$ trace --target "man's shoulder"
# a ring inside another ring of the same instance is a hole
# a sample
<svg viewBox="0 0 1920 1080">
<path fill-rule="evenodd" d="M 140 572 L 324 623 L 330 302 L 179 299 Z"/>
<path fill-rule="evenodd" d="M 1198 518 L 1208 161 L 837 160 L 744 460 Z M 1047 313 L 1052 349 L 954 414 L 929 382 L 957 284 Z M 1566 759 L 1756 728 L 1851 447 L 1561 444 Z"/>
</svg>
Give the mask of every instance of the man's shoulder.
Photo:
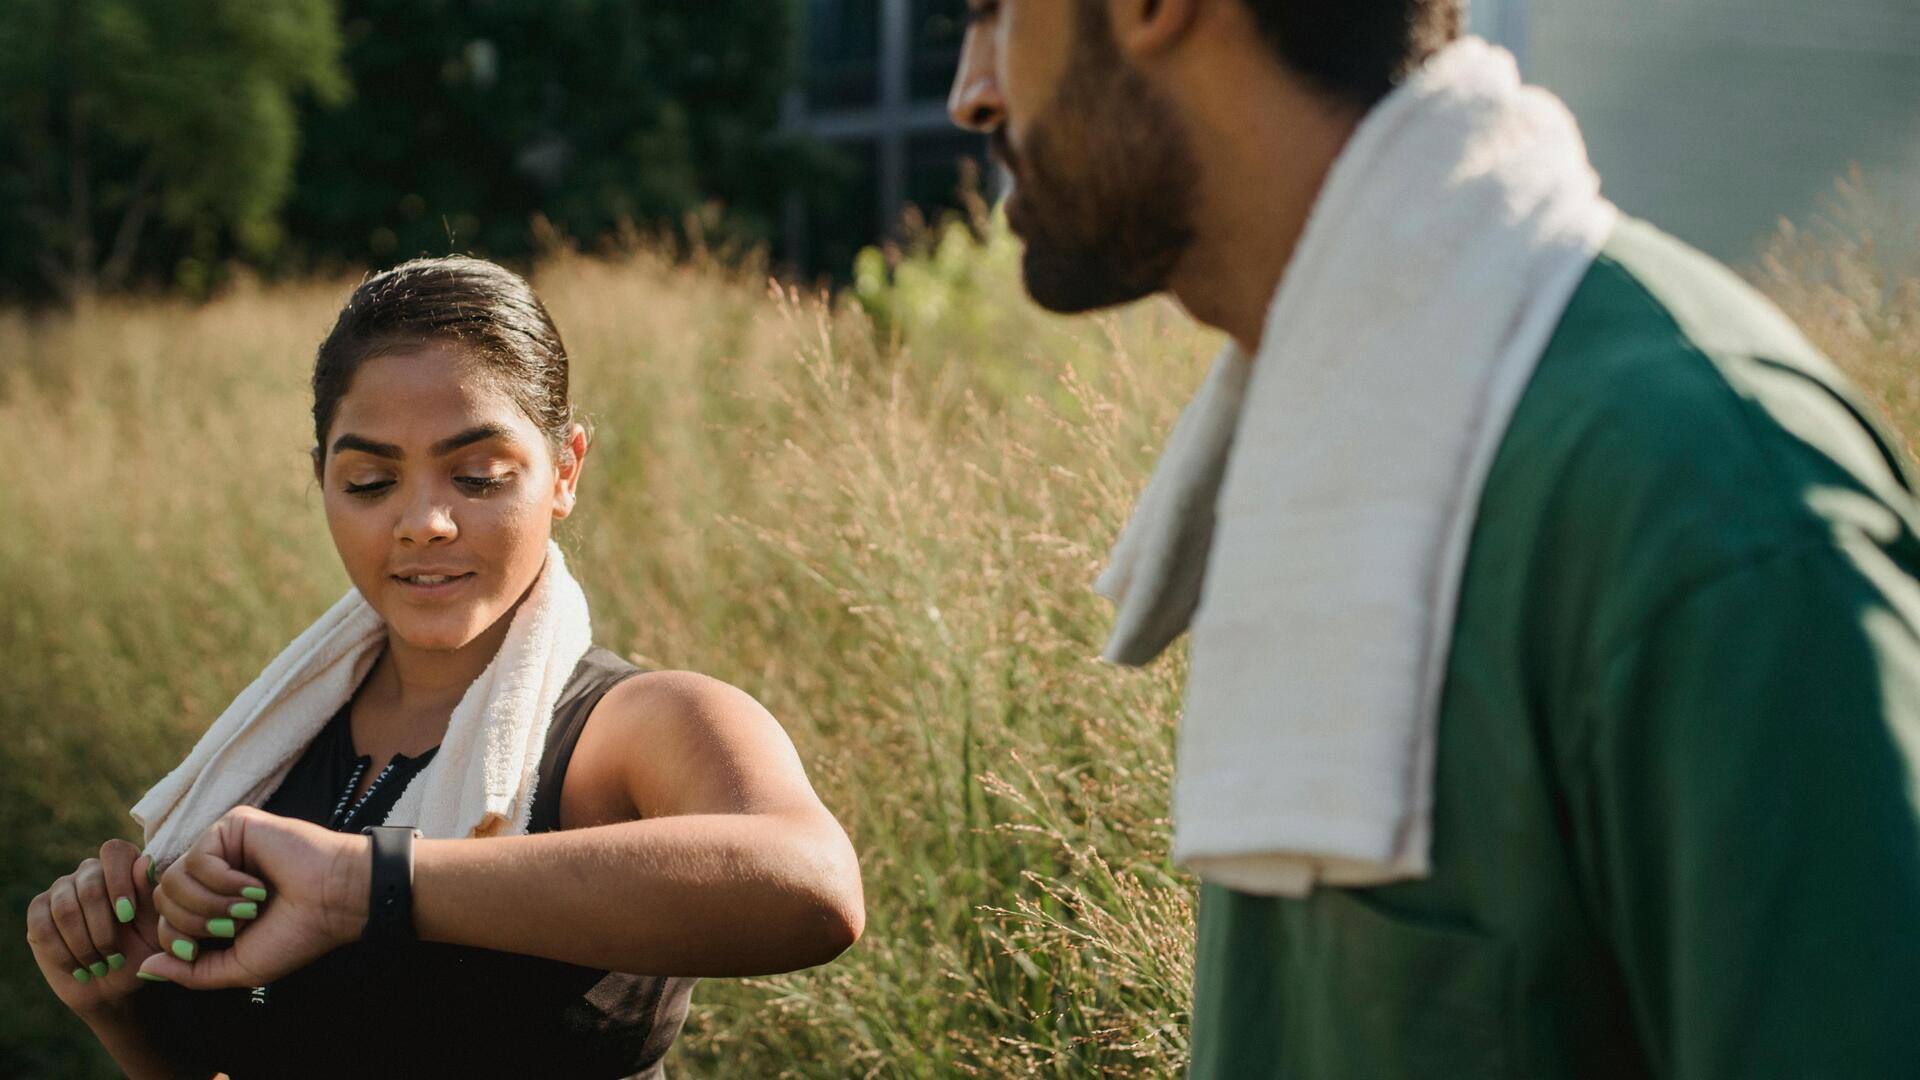
<svg viewBox="0 0 1920 1080">
<path fill-rule="evenodd" d="M 1897 449 L 1852 387 L 1778 309 L 1721 264 L 1644 224 L 1630 221 L 1620 227 L 1573 296 L 1510 422 L 1485 488 L 1476 545 L 1511 573 L 1524 563 L 1528 581 L 1551 586 L 1535 598 L 1584 628 L 1581 636 L 1605 639 L 1731 569 L 1810 544 L 1863 536 L 1874 545 L 1910 544 L 1920 522 Z"/>
<path fill-rule="evenodd" d="M 1914 507 L 1899 450 L 1852 385 L 1773 304 L 1715 260 L 1639 221 L 1624 221 L 1574 294 L 1509 425 L 1494 478 L 1513 494 L 1551 501 L 1548 512 L 1582 522 L 1604 520 L 1630 526 L 1637 537 L 1666 537 L 1668 558 L 1737 559 L 1752 556 L 1755 548 L 1800 540 L 1844 523 L 1877 524 L 1888 512 L 1905 518 Z"/>
</svg>

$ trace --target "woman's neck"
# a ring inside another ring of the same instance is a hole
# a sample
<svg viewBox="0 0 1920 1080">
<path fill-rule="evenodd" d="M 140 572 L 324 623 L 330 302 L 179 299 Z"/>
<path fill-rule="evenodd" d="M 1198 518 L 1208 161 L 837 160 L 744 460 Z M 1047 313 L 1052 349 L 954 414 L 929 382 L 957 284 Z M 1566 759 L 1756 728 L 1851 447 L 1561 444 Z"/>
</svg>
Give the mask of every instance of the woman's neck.
<svg viewBox="0 0 1920 1080">
<path fill-rule="evenodd" d="M 438 718 L 443 724 L 468 689 L 494 659 L 525 595 L 477 637 L 455 650 L 421 649 L 390 633 L 386 647 L 367 679 L 367 695 L 381 712 L 408 717 L 425 716 Z"/>
</svg>

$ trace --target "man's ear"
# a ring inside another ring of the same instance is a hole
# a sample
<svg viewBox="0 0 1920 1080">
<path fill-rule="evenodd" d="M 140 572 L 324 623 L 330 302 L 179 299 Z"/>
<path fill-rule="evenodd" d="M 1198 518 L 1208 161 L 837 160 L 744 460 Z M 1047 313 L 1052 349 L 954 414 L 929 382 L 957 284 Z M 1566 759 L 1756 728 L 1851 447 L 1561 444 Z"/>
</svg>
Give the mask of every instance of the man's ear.
<svg viewBox="0 0 1920 1080">
<path fill-rule="evenodd" d="M 1124 54 L 1134 57 L 1146 57 L 1161 54 L 1182 41 L 1195 24 L 1203 6 L 1208 3 L 1239 2 L 1244 0 L 1106 0 L 1115 41 Z"/>
<path fill-rule="evenodd" d="M 316 483 L 324 483 L 324 456 L 321 448 L 315 445 L 310 452 Z"/>
</svg>

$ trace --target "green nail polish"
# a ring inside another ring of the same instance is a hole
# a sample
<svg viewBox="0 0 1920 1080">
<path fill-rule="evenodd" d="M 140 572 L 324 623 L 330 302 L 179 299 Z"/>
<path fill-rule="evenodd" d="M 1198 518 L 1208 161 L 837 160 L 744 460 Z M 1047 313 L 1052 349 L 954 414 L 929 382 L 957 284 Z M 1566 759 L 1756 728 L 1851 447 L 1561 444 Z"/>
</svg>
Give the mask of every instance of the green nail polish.
<svg viewBox="0 0 1920 1080">
<path fill-rule="evenodd" d="M 73 972 L 73 976 L 78 982 L 83 984 L 89 982 L 91 977 L 86 968 L 76 968 Z"/>
<path fill-rule="evenodd" d="M 161 975 L 150 973 L 144 970 L 136 971 L 136 977 L 146 981 L 159 982 L 170 982 L 171 980 Z"/>
<path fill-rule="evenodd" d="M 207 924 L 208 932 L 215 937 L 230 938 L 235 937 L 235 922 L 229 918 L 214 918 L 209 920 Z"/>
<path fill-rule="evenodd" d="M 116 971 L 125 965 L 125 958 L 123 953 L 116 953 L 110 955 L 107 959 L 107 963 L 110 969 Z"/>
<path fill-rule="evenodd" d="M 156 860 L 149 858 L 146 874 L 150 885 L 157 885 L 157 881 L 156 868 L 155 864 Z"/>
<path fill-rule="evenodd" d="M 94 977 L 105 977 L 109 972 L 108 965 L 103 961 L 99 962 L 95 962 L 88 966 Z"/>
<path fill-rule="evenodd" d="M 250 900 L 257 901 L 265 901 L 268 897 L 267 890 L 259 887 L 249 886 L 241 890 L 243 896 Z"/>
<path fill-rule="evenodd" d="M 122 923 L 127 923 L 133 921 L 135 910 L 132 901 L 126 897 L 118 897 L 114 902 L 114 908 L 117 919 Z"/>
<path fill-rule="evenodd" d="M 243 919 L 254 919 L 258 916 L 257 904 L 251 901 L 240 901 L 230 905 L 230 915 Z"/>
<path fill-rule="evenodd" d="M 171 951 L 180 959 L 191 962 L 195 956 L 196 946 L 192 939 L 180 938 L 174 941 L 171 946 Z"/>
</svg>

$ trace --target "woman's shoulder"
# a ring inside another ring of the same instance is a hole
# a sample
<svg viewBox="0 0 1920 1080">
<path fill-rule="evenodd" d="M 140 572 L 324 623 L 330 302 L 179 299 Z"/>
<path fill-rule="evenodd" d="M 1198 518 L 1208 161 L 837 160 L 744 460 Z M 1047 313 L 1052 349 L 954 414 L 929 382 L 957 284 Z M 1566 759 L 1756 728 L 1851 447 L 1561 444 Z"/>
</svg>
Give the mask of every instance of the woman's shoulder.
<svg viewBox="0 0 1920 1080">
<path fill-rule="evenodd" d="M 594 708 L 594 722 L 620 726 L 630 736 L 655 741 L 706 737 L 739 724 L 773 723 L 771 716 L 751 694 L 719 678 L 688 670 L 663 670 L 628 665 L 625 673 L 609 682 L 600 703 Z"/>
<path fill-rule="evenodd" d="M 549 788 L 561 791 L 557 827 L 574 828 L 648 816 L 663 809 L 635 792 L 660 793 L 664 781 L 679 775 L 713 752 L 710 743 L 746 717 L 772 719 L 750 695 L 717 678 L 690 671 L 657 669 L 624 658 L 610 649 L 595 645 L 580 659 L 557 703 L 546 755 Z"/>
<path fill-rule="evenodd" d="M 603 646 L 593 645 L 578 661 L 561 696 L 562 703 L 599 691 L 603 692 L 622 681 L 650 670 Z"/>
<path fill-rule="evenodd" d="M 573 770 L 583 778 L 581 797 L 601 814 L 610 813 L 615 802 L 626 800 L 635 818 L 681 812 L 754 786 L 753 779 L 768 756 L 783 760 L 794 753 L 782 727 L 752 695 L 720 679 L 692 671 L 633 668 L 607 688 L 595 703 L 581 733 Z"/>
<path fill-rule="evenodd" d="M 584 711 L 573 719 L 576 726 L 619 727 L 624 742 L 636 738 L 675 739 L 740 722 L 756 723 L 773 719 L 753 696 L 719 678 L 688 670 L 657 669 L 630 661 L 603 647 L 594 646 L 580 659 L 562 695 L 556 711 Z"/>
</svg>

